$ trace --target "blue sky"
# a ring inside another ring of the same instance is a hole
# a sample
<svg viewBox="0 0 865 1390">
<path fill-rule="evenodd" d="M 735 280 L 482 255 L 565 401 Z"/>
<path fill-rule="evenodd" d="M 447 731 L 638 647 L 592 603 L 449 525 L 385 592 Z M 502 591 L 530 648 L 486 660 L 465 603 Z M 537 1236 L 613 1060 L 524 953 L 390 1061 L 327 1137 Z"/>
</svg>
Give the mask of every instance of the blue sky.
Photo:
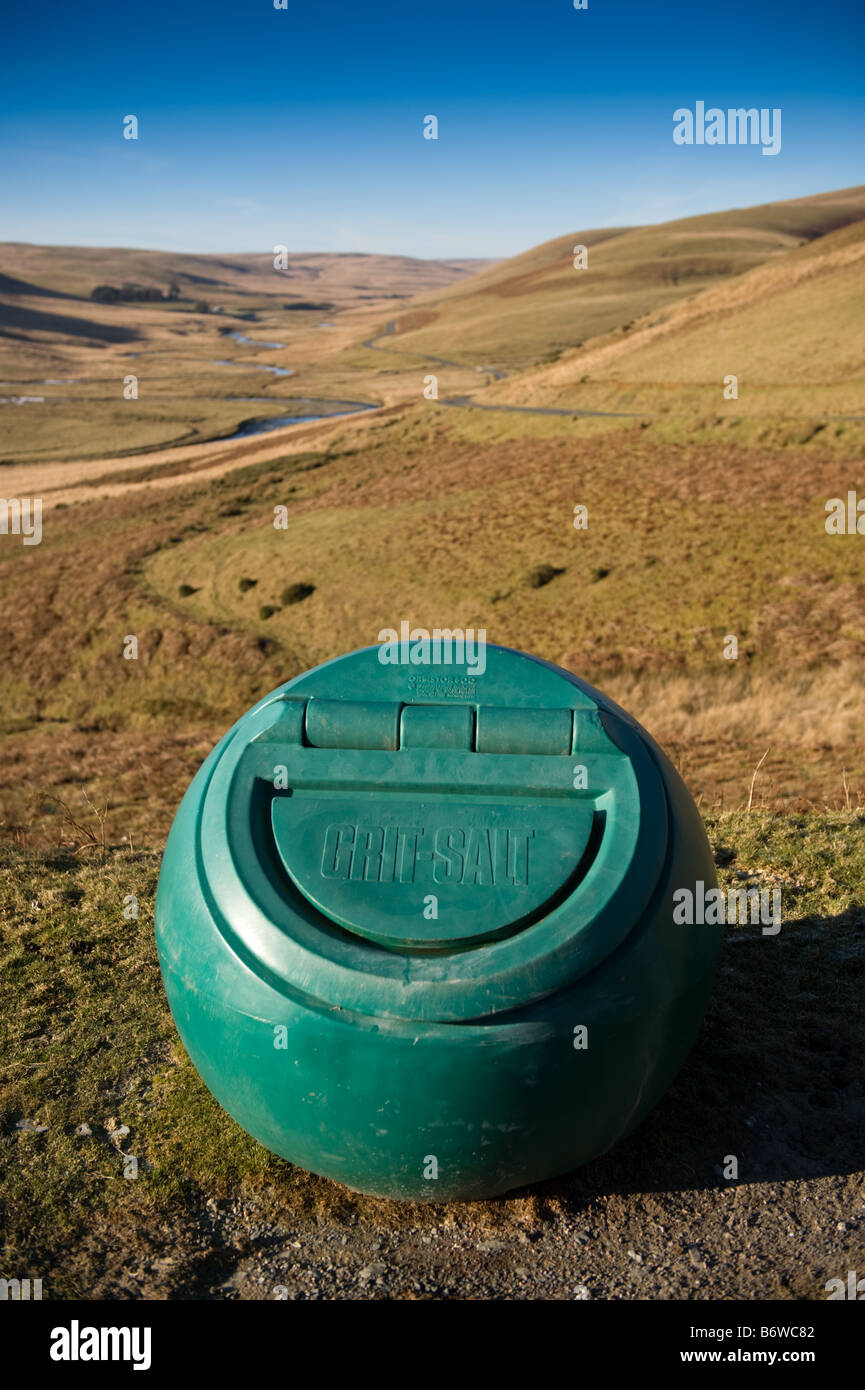
<svg viewBox="0 0 865 1390">
<path fill-rule="evenodd" d="M 590 0 L 587 11 L 574 11 L 573 0 L 305 0 L 275 11 L 272 0 L 149 0 L 142 4 L 44 1 L 9 8 L 3 23 L 7 69 L 0 97 L 1 239 L 68 244 L 143 246 L 190 251 L 312 250 L 393 252 L 422 256 L 506 256 L 563 233 L 594 227 L 654 221 L 850 186 L 865 181 L 865 11 L 859 0 L 727 0 L 710 6 L 697 0 Z M 753 147 L 678 147 L 672 142 L 673 110 L 701 99 L 709 105 L 782 108 L 782 153 L 770 159 Z M 122 117 L 139 116 L 139 141 L 122 139 Z M 423 116 L 438 116 L 439 140 L 422 139 Z"/>
</svg>

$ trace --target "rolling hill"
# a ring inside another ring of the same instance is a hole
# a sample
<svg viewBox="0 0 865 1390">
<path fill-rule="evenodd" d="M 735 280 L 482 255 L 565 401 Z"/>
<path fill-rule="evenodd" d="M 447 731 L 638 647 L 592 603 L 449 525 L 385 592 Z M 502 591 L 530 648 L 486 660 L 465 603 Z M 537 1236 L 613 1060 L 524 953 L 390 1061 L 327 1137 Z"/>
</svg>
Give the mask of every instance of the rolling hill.
<svg viewBox="0 0 865 1390">
<path fill-rule="evenodd" d="M 344 307 L 440 290 L 490 265 L 484 260 L 425 260 L 395 255 L 295 253 L 285 256 L 285 269 L 275 270 L 273 254 L 201 255 L 123 248 L 47 246 L 8 242 L 0 244 L 0 299 L 17 296 L 88 299 L 95 285 L 132 282 L 166 291 L 174 280 L 184 298 L 231 304 L 254 297 L 291 305 L 292 300 Z"/>
<path fill-rule="evenodd" d="M 682 410 L 702 397 L 735 414 L 842 415 L 865 417 L 865 223 L 863 219 L 775 256 L 755 268 L 671 306 L 660 317 L 645 316 L 626 333 L 615 331 L 512 379 L 494 392 L 497 399 L 547 406 L 578 403 L 593 409 L 621 401 L 624 386 L 631 410 Z M 737 396 L 722 397 L 722 382 L 735 374 Z"/>
<path fill-rule="evenodd" d="M 577 232 L 556 238 L 448 288 L 420 298 L 394 320 L 392 346 L 401 350 L 517 369 L 552 360 L 602 334 L 631 325 L 638 318 L 654 314 L 865 217 L 865 186 L 793 200 L 693 217 L 658 225 Z M 574 247 L 587 247 L 588 269 L 574 269 Z"/>
</svg>

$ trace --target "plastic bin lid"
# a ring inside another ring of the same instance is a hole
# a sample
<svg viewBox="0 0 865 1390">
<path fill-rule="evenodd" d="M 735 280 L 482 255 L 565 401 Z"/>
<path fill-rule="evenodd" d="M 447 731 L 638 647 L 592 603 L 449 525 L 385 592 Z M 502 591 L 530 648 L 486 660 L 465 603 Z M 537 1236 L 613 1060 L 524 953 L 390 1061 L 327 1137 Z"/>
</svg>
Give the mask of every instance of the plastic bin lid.
<svg viewBox="0 0 865 1390">
<path fill-rule="evenodd" d="M 522 1005 L 579 977 L 610 953 L 639 921 L 658 878 L 667 848 L 667 805 L 660 773 L 638 729 L 573 676 L 523 653 L 487 645 L 483 673 L 452 665 L 382 665 L 379 648 L 364 649 L 318 667 L 284 686 L 244 717 L 224 742 L 202 798 L 198 828 L 199 869 L 215 919 L 238 954 L 277 985 L 340 1007 L 419 1018 L 465 1018 Z"/>
</svg>

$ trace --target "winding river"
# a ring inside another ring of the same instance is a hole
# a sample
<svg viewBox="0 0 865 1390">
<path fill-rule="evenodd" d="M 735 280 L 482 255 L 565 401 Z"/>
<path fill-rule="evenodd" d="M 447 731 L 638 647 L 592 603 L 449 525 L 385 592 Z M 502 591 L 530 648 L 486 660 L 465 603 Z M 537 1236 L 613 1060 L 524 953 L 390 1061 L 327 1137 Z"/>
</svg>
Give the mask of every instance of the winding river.
<svg viewBox="0 0 865 1390">
<path fill-rule="evenodd" d="M 220 442 L 227 440 L 236 440 L 288 428 L 296 424 L 343 418 L 355 414 L 378 409 L 377 405 L 364 402 L 338 401 L 327 398 L 303 398 L 293 397 L 290 403 L 295 404 L 299 401 L 314 404 L 332 404 L 338 407 L 346 407 L 326 414 L 298 415 L 256 418 L 243 422 L 237 431 L 230 435 L 221 437 Z M 231 397 L 230 400 L 274 404 L 276 398 L 270 397 Z"/>
</svg>

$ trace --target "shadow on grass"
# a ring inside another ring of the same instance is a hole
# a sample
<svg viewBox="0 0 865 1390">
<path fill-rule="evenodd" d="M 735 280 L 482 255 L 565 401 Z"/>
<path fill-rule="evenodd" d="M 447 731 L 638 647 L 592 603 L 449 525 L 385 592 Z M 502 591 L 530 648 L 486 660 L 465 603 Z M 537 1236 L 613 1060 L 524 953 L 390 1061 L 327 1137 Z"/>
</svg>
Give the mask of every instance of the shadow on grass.
<svg viewBox="0 0 865 1390">
<path fill-rule="evenodd" d="M 817 1178 L 857 1172 L 865 1166 L 865 918 L 861 907 L 832 918 L 807 917 L 785 924 L 777 938 L 757 936 L 754 928 L 730 928 L 710 1008 L 694 1049 L 673 1086 L 647 1119 L 609 1154 L 572 1173 L 524 1191 L 578 1208 L 597 1195 L 729 1187 L 723 1174 L 730 1155 L 738 1160 L 738 1184 Z"/>
<path fill-rule="evenodd" d="M 108 324 L 85 318 L 49 313 L 21 305 L 7 305 L 3 307 L 0 332 L 10 329 L 49 332 L 107 342 L 126 343 L 137 340 L 140 336 L 139 332 L 119 324 Z"/>
</svg>

